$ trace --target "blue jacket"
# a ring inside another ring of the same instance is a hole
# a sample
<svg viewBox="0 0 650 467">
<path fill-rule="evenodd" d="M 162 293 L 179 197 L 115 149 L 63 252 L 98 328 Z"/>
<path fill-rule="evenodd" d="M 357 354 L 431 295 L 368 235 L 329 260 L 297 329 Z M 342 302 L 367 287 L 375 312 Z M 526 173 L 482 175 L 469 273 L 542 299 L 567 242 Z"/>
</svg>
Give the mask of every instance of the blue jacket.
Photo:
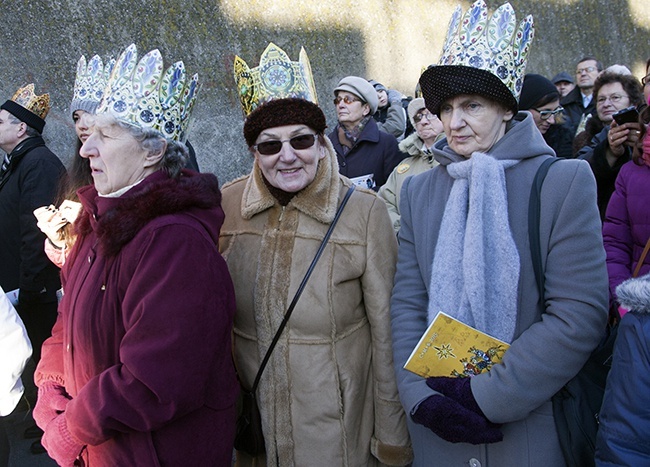
<svg viewBox="0 0 650 467">
<path fill-rule="evenodd" d="M 600 422 L 596 448 L 596 465 L 601 466 L 619 465 L 634 466 L 648 465 L 650 457 L 650 274 L 636 279 L 631 279 L 621 284 L 617 289 L 618 298 L 623 306 L 631 310 L 621 319 L 613 355 L 612 368 L 609 374 L 600 415 Z"/>
<path fill-rule="evenodd" d="M 375 121 L 371 118 L 367 123 L 353 147 L 344 155 L 343 147 L 339 140 L 339 126 L 338 124 L 328 136 L 332 143 L 336 153 L 339 166 L 339 173 L 351 179 L 357 184 L 356 177 L 367 177 L 368 182 L 366 187 L 377 191 L 387 180 L 392 171 L 406 155 L 399 151 L 397 140 L 394 136 L 379 130 Z"/>
</svg>

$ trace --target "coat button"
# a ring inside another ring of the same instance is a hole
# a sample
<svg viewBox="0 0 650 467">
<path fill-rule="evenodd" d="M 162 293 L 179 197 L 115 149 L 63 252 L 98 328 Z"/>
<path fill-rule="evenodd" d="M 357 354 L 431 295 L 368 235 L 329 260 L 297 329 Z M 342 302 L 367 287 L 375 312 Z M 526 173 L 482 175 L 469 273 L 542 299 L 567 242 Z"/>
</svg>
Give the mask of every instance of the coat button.
<svg viewBox="0 0 650 467">
<path fill-rule="evenodd" d="M 480 461 L 474 458 L 471 458 L 469 461 L 469 466 L 472 467 L 481 467 L 481 465 Z"/>
<path fill-rule="evenodd" d="M 67 352 L 70 352 L 71 347 L 70 344 L 67 344 L 66 348 Z"/>
</svg>

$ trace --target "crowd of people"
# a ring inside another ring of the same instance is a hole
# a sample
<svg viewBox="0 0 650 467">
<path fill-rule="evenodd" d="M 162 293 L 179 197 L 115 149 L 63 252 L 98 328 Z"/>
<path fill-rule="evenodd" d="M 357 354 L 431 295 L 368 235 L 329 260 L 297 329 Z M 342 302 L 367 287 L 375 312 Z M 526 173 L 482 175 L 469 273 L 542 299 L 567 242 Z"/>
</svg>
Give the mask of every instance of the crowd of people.
<svg viewBox="0 0 650 467">
<path fill-rule="evenodd" d="M 563 71 L 550 78 L 525 71 L 535 28 L 530 15 L 518 23 L 512 5 L 505 3 L 490 15 L 483 0 L 476 1 L 465 14 L 460 7 L 453 14 L 440 61 L 423 72 L 413 99 L 364 76 L 343 76 L 332 91 L 337 123 L 329 126 L 318 100 L 305 50 L 296 63 L 271 42 L 255 68 L 235 57 L 235 80 L 244 115 L 243 140 L 254 162 L 250 174 L 220 185 L 213 174 L 201 173 L 186 134 L 199 80 L 179 61 L 166 68 L 158 49 L 140 56 L 133 43 L 114 60 L 80 57 L 69 110 L 78 140 L 67 170 L 41 137 L 50 102 L 26 84 L 0 107 L 0 148 L 4 152 L 0 178 L 0 415 L 8 415 L 25 396 L 35 424 L 26 430 L 33 455 L 46 453 L 60 465 L 213 465 L 217 466 L 388 465 L 554 466 L 567 464 L 551 399 L 578 373 L 611 325 L 620 323 L 592 458 L 595 465 L 642 465 L 650 459 L 648 403 L 650 356 L 650 218 L 647 207 L 650 196 L 650 59 L 640 81 L 623 65 L 605 66 L 590 54 L 578 61 L 574 75 Z M 403 367 L 440 311 L 509 345 L 501 363 L 470 377 L 418 376 Z M 253 390 L 258 406 L 264 452 L 236 448 L 240 391 Z M 556 159 L 539 191 L 539 252 L 531 249 L 529 200 L 539 169 Z M 0 467 L 8 464 L 9 443 L 0 418 Z M 38 393 L 24 395 L 20 375 L 34 380 Z M 542 277 L 537 277 L 537 253 L 542 257 Z M 23 371 L 32 351 L 33 371 Z M 279 65 L 286 73 L 267 73 Z"/>
</svg>

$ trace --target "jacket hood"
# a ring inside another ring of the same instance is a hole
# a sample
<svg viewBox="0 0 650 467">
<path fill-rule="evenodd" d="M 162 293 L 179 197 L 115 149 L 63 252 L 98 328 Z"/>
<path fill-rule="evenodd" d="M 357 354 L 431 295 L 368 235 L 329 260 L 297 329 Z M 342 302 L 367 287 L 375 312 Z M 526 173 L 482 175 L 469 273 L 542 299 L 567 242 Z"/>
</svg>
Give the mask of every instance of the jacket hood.
<svg viewBox="0 0 650 467">
<path fill-rule="evenodd" d="M 320 160 L 315 178 L 311 183 L 292 198 L 289 204 L 308 216 L 326 224 L 331 223 L 337 211 L 340 184 L 339 179 L 338 164 L 335 151 L 329 138 L 324 137 L 326 155 Z M 243 219 L 249 219 L 261 212 L 272 207 L 277 201 L 265 185 L 262 173 L 256 161 L 251 174 L 243 178 L 248 177 L 242 199 L 241 211 Z"/>
<path fill-rule="evenodd" d="M 414 157 L 422 157 L 423 153 L 422 149 L 424 144 L 421 138 L 415 132 L 410 135 L 401 141 L 398 146 L 400 151 Z"/>
<path fill-rule="evenodd" d="M 534 122 L 532 115 L 528 112 L 519 112 L 515 116 L 507 125 L 505 135 L 486 153 L 498 160 L 517 160 L 519 161 L 543 155 L 555 155 L 554 151 L 550 148 L 537 128 Z M 447 165 L 453 162 L 458 162 L 464 160 L 464 157 L 455 153 L 449 146 L 446 137 L 435 143 L 432 149 L 435 155 L 435 159 L 442 165 Z"/>
<path fill-rule="evenodd" d="M 224 219 L 224 214 L 221 208 L 221 194 L 216 176 L 212 174 L 199 174 L 191 171 L 183 170 L 181 177 L 177 179 L 170 178 L 162 171 L 155 172 L 120 197 L 116 198 L 99 197 L 94 186 L 85 187 L 77 192 L 84 209 L 75 226 L 77 233 L 84 236 L 92 230 L 96 231 L 100 247 L 106 256 L 115 256 L 146 224 L 155 219 L 167 215 L 184 213 L 199 221 L 217 245 L 219 232 Z"/>
<path fill-rule="evenodd" d="M 650 313 L 650 274 L 641 277 L 629 279 L 620 284 L 616 289 L 617 297 L 620 304 L 625 308 L 631 311 L 642 313 Z"/>
</svg>

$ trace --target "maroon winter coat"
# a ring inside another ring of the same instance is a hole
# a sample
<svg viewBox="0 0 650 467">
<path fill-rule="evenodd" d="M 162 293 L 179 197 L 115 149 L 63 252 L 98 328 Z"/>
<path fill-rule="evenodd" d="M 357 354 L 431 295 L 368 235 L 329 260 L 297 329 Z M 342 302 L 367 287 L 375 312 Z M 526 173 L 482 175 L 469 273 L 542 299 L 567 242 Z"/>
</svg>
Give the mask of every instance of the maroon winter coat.
<svg viewBox="0 0 650 467">
<path fill-rule="evenodd" d="M 610 199 L 603 228 L 603 237 L 607 258 L 607 265 L 609 280 L 610 296 L 615 299 L 615 290 L 617 286 L 627 279 L 631 278 L 650 235 L 650 167 L 644 164 L 640 166 L 631 161 L 621 168 L 615 184 L 615 191 Z M 650 269 L 650 254 L 647 255 L 638 276 L 648 273 Z"/>
<path fill-rule="evenodd" d="M 236 417 L 235 408 L 238 386 L 231 356 L 231 328 L 235 308 L 233 288 L 226 264 L 217 250 L 219 232 L 224 216 L 220 206 L 221 196 L 215 176 L 184 171 L 180 180 L 172 180 L 159 170 L 118 198 L 98 197 L 94 187 L 83 188 L 78 194 L 85 210 L 75 225 L 79 235 L 63 270 L 64 295 L 52 336 L 43 346 L 43 356 L 36 375 L 37 385 L 50 379 L 62 383 L 72 399 L 65 412 L 68 428 L 75 437 L 88 445 L 84 454 L 87 466 L 230 465 Z"/>
</svg>

